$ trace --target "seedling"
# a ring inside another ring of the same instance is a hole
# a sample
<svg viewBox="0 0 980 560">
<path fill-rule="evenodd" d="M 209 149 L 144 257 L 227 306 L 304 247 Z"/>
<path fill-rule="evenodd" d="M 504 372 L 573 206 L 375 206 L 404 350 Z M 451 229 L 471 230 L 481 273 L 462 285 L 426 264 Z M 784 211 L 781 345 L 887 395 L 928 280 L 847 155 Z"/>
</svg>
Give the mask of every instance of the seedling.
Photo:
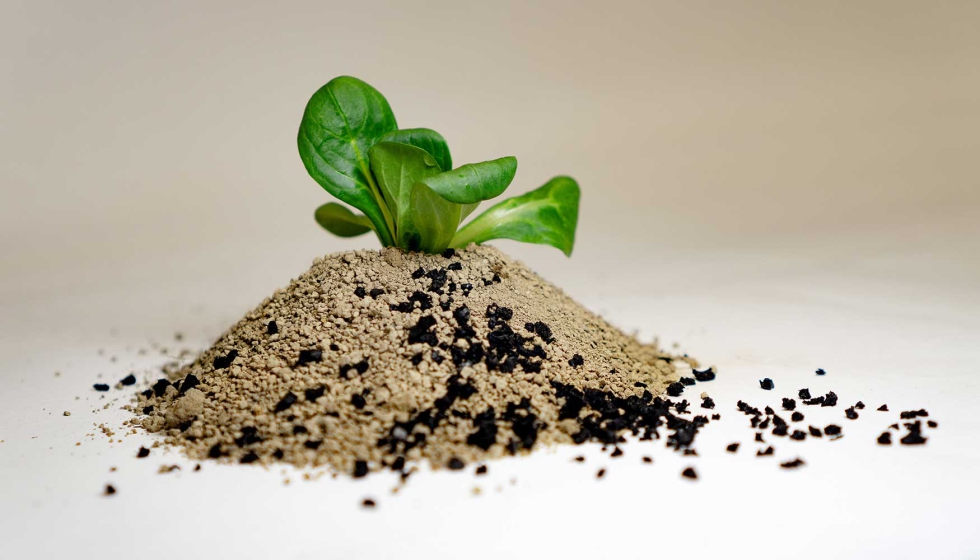
<svg viewBox="0 0 980 560">
<path fill-rule="evenodd" d="M 364 213 L 358 215 L 346 206 L 331 201 L 315 211 L 315 219 L 325 230 L 342 237 L 354 237 L 374 230 L 383 246 L 433 253 L 500 238 L 554 246 L 569 256 L 573 248 L 580 193 L 577 182 L 563 175 L 526 194 L 501 201 L 460 228 L 460 224 L 483 202 L 499 196 L 511 184 L 517 169 L 517 158 L 507 157 L 453 168 L 449 148 L 443 137 L 431 128 L 399 129 L 387 100 L 375 88 L 353 77 L 341 76 L 321 87 L 308 102 L 298 133 L 299 153 L 308 172 L 328 193 Z"/>
</svg>

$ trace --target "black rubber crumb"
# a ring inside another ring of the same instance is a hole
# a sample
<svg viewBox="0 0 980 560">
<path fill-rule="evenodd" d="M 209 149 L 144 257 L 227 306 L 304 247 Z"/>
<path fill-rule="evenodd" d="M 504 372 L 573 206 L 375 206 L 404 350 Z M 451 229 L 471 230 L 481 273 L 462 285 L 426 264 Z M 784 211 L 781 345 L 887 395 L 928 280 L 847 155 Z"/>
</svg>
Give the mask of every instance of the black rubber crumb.
<svg viewBox="0 0 980 560">
<path fill-rule="evenodd" d="M 104 384 L 98 383 L 99 384 L 94 384 L 93 387 L 96 391 L 101 392 L 105 392 L 109 390 L 109 386 L 108 384 Z"/>
<path fill-rule="evenodd" d="M 248 464 L 259 460 L 259 456 L 254 452 L 250 452 L 244 456 L 240 460 L 240 464 Z"/>
<path fill-rule="evenodd" d="M 105 487 L 104 491 L 104 495 L 109 496 L 116 494 L 116 490 L 113 485 L 109 484 L 108 483 Z"/>
<path fill-rule="evenodd" d="M 810 392 L 808 388 L 803 388 L 798 391 L 798 396 L 800 399 L 807 400 L 811 398 L 811 396 Z"/>
<path fill-rule="evenodd" d="M 900 441 L 903 445 L 918 445 L 926 443 L 927 439 L 921 435 L 921 421 L 917 421 L 909 423 L 905 423 L 904 426 L 908 429 L 909 433 L 901 438 Z"/>
<path fill-rule="evenodd" d="M 758 442 L 765 443 L 763 438 L 763 434 L 761 432 L 757 432 L 755 435 L 755 441 Z"/>
<path fill-rule="evenodd" d="M 456 251 L 452 248 L 447 248 L 442 252 L 442 256 L 448 259 L 452 258 L 456 256 Z"/>
<path fill-rule="evenodd" d="M 696 382 L 694 378 L 688 377 L 680 377 L 679 380 L 683 385 L 687 386 L 691 386 L 695 385 Z"/>
<path fill-rule="evenodd" d="M 738 451 L 740 444 L 736 442 L 737 443 L 732 443 L 727 446 L 726 449 L 728 452 L 735 453 Z"/>
<path fill-rule="evenodd" d="M 864 409 L 865 407 L 865 405 L 862 401 L 858 401 L 854 406 L 854 408 L 859 409 Z"/>
<path fill-rule="evenodd" d="M 277 404 L 274 410 L 276 413 L 285 411 L 293 405 L 298 399 L 297 395 L 289 391 Z"/>
<path fill-rule="evenodd" d="M 573 459 L 577 462 L 583 462 L 585 461 L 585 457 L 583 456 L 578 456 Z"/>
<path fill-rule="evenodd" d="M 881 434 L 877 439 L 878 444 L 885 445 L 891 445 L 892 442 L 890 433 L 886 431 Z"/>
<path fill-rule="evenodd" d="M 695 378 L 699 382 L 704 382 L 714 380 L 716 376 L 715 372 L 710 368 L 700 371 L 694 369 L 692 372 Z"/>
<path fill-rule="evenodd" d="M 820 368 L 815 371 L 816 375 L 825 375 L 826 373 L 826 371 L 824 369 Z"/>
<path fill-rule="evenodd" d="M 795 409 L 796 403 L 795 399 L 789 398 L 782 398 L 782 407 L 786 410 L 791 411 Z"/>
<path fill-rule="evenodd" d="M 124 386 L 130 386 L 135 384 L 136 383 L 136 379 L 134 375 L 132 374 L 127 375 L 127 376 L 120 380 L 120 384 Z"/>
<path fill-rule="evenodd" d="M 854 407 L 850 407 L 845 410 L 845 414 L 848 419 L 857 419 L 859 414 L 855 411 Z"/>
<path fill-rule="evenodd" d="M 774 449 L 771 445 L 764 450 L 758 450 L 756 454 L 756 456 L 770 456 L 774 454 Z"/>
<path fill-rule="evenodd" d="M 809 432 L 812 437 L 822 437 L 822 432 L 820 428 L 813 426 L 809 426 Z"/>
<path fill-rule="evenodd" d="M 683 470 L 681 474 L 685 477 L 691 479 L 695 479 L 695 480 L 699 477 L 693 467 L 688 467 Z"/>
<path fill-rule="evenodd" d="M 842 430 L 841 427 L 833 424 L 830 424 L 824 428 L 824 433 L 829 436 L 838 436 L 842 434 Z"/>
<path fill-rule="evenodd" d="M 887 404 L 882 404 L 881 406 L 877 408 L 877 411 L 882 411 L 886 412 L 889 411 Z"/>
<path fill-rule="evenodd" d="M 475 473 L 477 475 L 483 475 L 487 473 L 489 468 L 485 465 L 480 465 L 476 468 Z"/>
<path fill-rule="evenodd" d="M 198 472 L 202 470 L 202 467 L 200 463 L 196 464 L 193 470 L 194 472 Z"/>
<path fill-rule="evenodd" d="M 137 453 L 137 458 L 145 458 L 149 456 L 150 454 L 150 450 L 146 448 L 141 446 Z"/>
<path fill-rule="evenodd" d="M 213 368 L 215 370 L 228 368 L 234 361 L 238 357 L 238 352 L 236 349 L 232 349 L 224 356 L 216 356 L 213 361 Z"/>
<path fill-rule="evenodd" d="M 938 423 L 932 420 L 928 420 L 930 421 L 927 421 L 927 426 L 931 428 L 936 428 L 938 427 Z"/>
<path fill-rule="evenodd" d="M 783 468 L 790 469 L 799 467 L 805 465 L 805 463 L 802 459 L 796 458 L 796 459 L 786 462 L 779 464 Z"/>
<path fill-rule="evenodd" d="M 322 350 L 318 349 L 300 350 L 296 365 L 301 366 L 308 363 L 319 362 L 322 360 Z"/>
<path fill-rule="evenodd" d="M 568 361 L 569 365 L 575 368 L 581 367 L 584 363 L 584 358 L 579 354 L 574 354 L 572 358 Z"/>
<path fill-rule="evenodd" d="M 798 422 L 804 420 L 804 416 L 801 412 L 795 411 L 791 416 L 791 421 L 796 422 Z"/>
<path fill-rule="evenodd" d="M 359 410 L 363 409 L 366 405 L 366 401 L 364 397 L 360 394 L 354 394 L 351 398 L 351 403 L 355 408 Z"/>
<path fill-rule="evenodd" d="M 714 409 L 716 405 L 715 404 L 714 400 L 709 396 L 710 397 L 705 397 L 702 402 L 701 407 L 707 409 Z"/>
<path fill-rule="evenodd" d="M 674 382 L 667 386 L 666 392 L 669 396 L 673 397 L 677 397 L 681 395 L 685 387 L 684 385 L 678 382 Z"/>
<path fill-rule="evenodd" d="M 836 406 L 838 399 L 837 395 L 832 390 L 823 397 L 823 401 L 820 405 L 825 407 Z"/>
<path fill-rule="evenodd" d="M 316 401 L 319 397 L 323 396 L 326 387 L 322 385 L 316 388 L 306 389 L 304 393 L 306 400 L 311 402 Z"/>
<path fill-rule="evenodd" d="M 643 456 L 642 458 L 642 462 L 645 463 L 649 464 L 653 463 L 653 459 L 651 457 L 647 456 Z"/>
<path fill-rule="evenodd" d="M 373 499 L 367 498 L 362 501 L 362 507 L 371 509 L 376 507 L 376 503 Z"/>
<path fill-rule="evenodd" d="M 353 478 L 362 478 L 368 474 L 368 469 L 367 462 L 363 460 L 356 460 L 353 473 Z"/>
<path fill-rule="evenodd" d="M 719 414 L 712 414 L 711 419 L 712 420 L 719 420 L 721 419 L 721 415 Z"/>
<path fill-rule="evenodd" d="M 765 390 L 772 390 L 774 387 L 774 383 L 771 378 L 766 378 L 764 379 L 759 381 L 761 388 Z"/>
<path fill-rule="evenodd" d="M 267 325 L 267 334 L 271 334 L 270 335 L 279 333 L 279 329 L 277 324 L 275 320 L 271 320 Z"/>
<path fill-rule="evenodd" d="M 448 461 L 447 467 L 451 470 L 461 470 L 465 468 L 465 463 L 461 460 L 457 458 L 453 457 Z"/>
<path fill-rule="evenodd" d="M 603 468 L 604 469 L 599 469 L 596 474 L 596 478 L 599 479 L 603 478 L 605 476 L 606 472 L 607 471 Z"/>
<path fill-rule="evenodd" d="M 610 455 L 612 458 L 620 457 L 624 454 L 620 447 L 616 447 Z"/>
<path fill-rule="evenodd" d="M 800 441 L 805 440 L 806 436 L 806 432 L 805 432 L 801 430 L 794 430 L 794 431 L 790 436 L 790 438 L 796 440 Z"/>
</svg>

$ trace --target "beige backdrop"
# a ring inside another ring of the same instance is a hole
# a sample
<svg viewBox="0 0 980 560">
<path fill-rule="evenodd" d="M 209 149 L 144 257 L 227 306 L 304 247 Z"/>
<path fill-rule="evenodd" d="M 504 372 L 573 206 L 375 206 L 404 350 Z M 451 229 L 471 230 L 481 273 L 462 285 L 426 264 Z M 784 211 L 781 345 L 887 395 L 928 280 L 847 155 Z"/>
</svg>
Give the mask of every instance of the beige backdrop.
<svg viewBox="0 0 980 560">
<path fill-rule="evenodd" d="M 980 126 L 980 3 L 974 2 L 353 2 L 307 2 L 5 2 L 0 23 L 0 286 L 9 299 L 29 298 L 74 285 L 167 278 L 246 276 L 270 287 L 297 273 L 318 253 L 377 244 L 373 238 L 342 242 L 318 230 L 310 215 L 328 196 L 304 173 L 294 139 L 305 101 L 319 86 L 338 74 L 358 75 L 386 94 L 402 126 L 429 126 L 445 134 L 459 163 L 513 154 L 521 161 L 514 193 L 536 187 L 554 174 L 573 174 L 585 189 L 577 249 L 571 262 L 550 249 L 501 244 L 551 275 L 570 270 L 562 282 L 575 291 L 579 277 L 602 277 L 617 288 L 644 289 L 644 275 L 688 249 L 704 256 L 708 278 L 714 256 L 756 254 L 761 258 L 824 258 L 842 266 L 858 266 L 890 251 L 918 252 L 926 269 L 938 258 L 947 274 L 961 284 L 977 281 Z"/>
</svg>

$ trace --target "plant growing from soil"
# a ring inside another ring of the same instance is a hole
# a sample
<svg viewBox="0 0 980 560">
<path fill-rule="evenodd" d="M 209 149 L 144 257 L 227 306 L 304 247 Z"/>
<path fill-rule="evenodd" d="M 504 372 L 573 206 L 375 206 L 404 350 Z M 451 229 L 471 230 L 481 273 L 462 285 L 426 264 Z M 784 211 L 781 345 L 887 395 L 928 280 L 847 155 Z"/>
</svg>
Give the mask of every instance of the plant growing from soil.
<svg viewBox="0 0 980 560">
<path fill-rule="evenodd" d="M 308 172 L 328 193 L 364 213 L 356 214 L 348 207 L 333 201 L 318 207 L 314 218 L 325 230 L 342 237 L 354 237 L 373 230 L 382 244 L 406 250 L 433 253 L 500 238 L 554 246 L 569 256 L 573 248 L 580 193 L 577 183 L 571 177 L 557 176 L 533 191 L 500 202 L 459 228 L 461 223 L 483 202 L 501 195 L 515 177 L 517 158 L 510 156 L 453 168 L 449 147 L 440 133 L 427 128 L 399 129 L 387 100 L 370 85 L 354 77 L 342 76 L 332 80 L 315 92 L 306 107 L 298 133 L 298 150 Z"/>
</svg>

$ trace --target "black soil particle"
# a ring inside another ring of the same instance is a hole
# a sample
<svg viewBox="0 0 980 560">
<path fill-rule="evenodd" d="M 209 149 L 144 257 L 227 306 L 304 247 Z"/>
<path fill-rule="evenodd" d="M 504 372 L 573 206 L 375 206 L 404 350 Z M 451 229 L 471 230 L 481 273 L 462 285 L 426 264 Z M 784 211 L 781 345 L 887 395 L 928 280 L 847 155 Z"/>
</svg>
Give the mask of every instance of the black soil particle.
<svg viewBox="0 0 980 560">
<path fill-rule="evenodd" d="M 710 368 L 705 370 L 701 371 L 694 369 L 692 373 L 698 382 L 705 382 L 710 381 L 715 379 L 716 375 L 714 371 Z"/>
</svg>

